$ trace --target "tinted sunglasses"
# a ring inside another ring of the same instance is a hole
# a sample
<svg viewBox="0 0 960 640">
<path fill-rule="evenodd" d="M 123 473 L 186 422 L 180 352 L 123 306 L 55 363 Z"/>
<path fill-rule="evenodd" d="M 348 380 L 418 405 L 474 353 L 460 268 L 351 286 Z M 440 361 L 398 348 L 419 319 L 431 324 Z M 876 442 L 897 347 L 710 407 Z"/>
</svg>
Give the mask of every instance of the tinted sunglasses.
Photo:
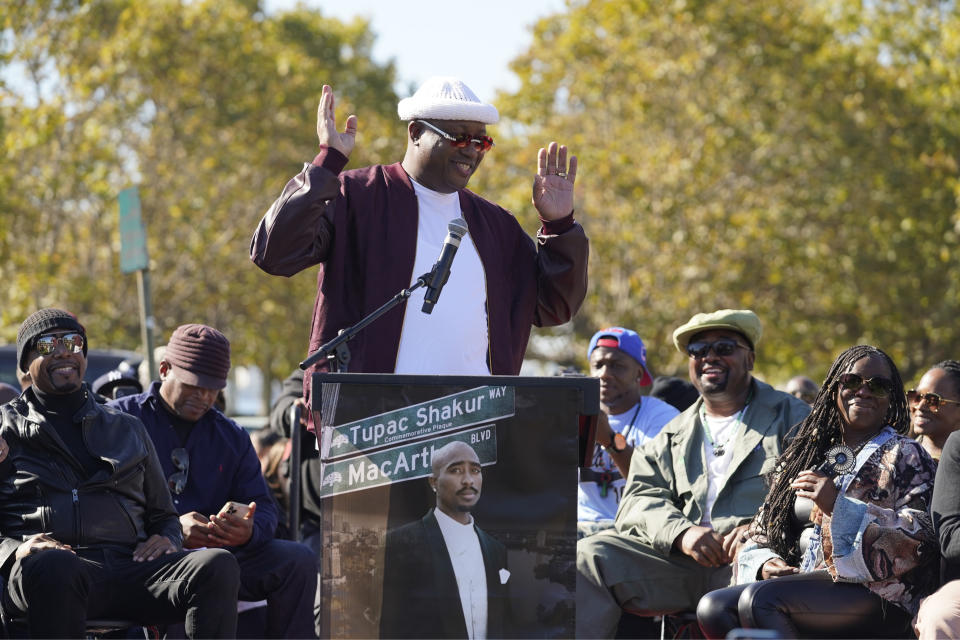
<svg viewBox="0 0 960 640">
<path fill-rule="evenodd" d="M 432 130 L 451 143 L 451 145 L 457 148 L 464 148 L 470 144 L 474 145 L 478 151 L 488 151 L 494 144 L 493 138 L 485 135 L 475 136 L 465 133 L 454 136 L 444 131 L 432 124 L 424 120 L 416 120 Z"/>
<path fill-rule="evenodd" d="M 40 354 L 44 356 L 52 354 L 56 351 L 57 344 L 63 344 L 66 351 L 71 352 L 78 353 L 82 351 L 84 344 L 84 339 L 82 335 L 77 333 L 69 333 L 61 336 L 53 335 L 49 335 L 41 336 L 34 341 L 34 349 Z"/>
<path fill-rule="evenodd" d="M 749 348 L 732 339 L 728 338 L 723 338 L 712 342 L 702 341 L 692 342 L 687 345 L 686 350 L 688 354 L 691 358 L 702 358 L 707 356 L 711 350 L 718 356 L 723 357 L 732 355 L 738 347 L 745 349 Z"/>
<path fill-rule="evenodd" d="M 871 394 L 877 397 L 886 397 L 892 393 L 894 389 L 894 384 L 890 379 L 880 376 L 873 377 L 868 379 L 854 373 L 846 373 L 839 376 L 839 383 L 842 388 L 848 390 L 857 391 L 866 385 Z"/>
<path fill-rule="evenodd" d="M 938 394 L 934 393 L 919 393 L 916 389 L 912 389 L 907 392 L 907 398 L 911 407 L 919 407 L 921 403 L 925 401 L 930 410 L 934 413 L 938 413 L 940 406 L 944 403 L 960 405 L 960 402 L 944 398 Z"/>
<path fill-rule="evenodd" d="M 184 491 L 187 482 L 189 467 L 189 455 L 186 449 L 181 447 L 171 450 L 171 459 L 174 465 L 179 470 L 168 476 L 168 486 L 171 492 L 178 495 Z"/>
</svg>

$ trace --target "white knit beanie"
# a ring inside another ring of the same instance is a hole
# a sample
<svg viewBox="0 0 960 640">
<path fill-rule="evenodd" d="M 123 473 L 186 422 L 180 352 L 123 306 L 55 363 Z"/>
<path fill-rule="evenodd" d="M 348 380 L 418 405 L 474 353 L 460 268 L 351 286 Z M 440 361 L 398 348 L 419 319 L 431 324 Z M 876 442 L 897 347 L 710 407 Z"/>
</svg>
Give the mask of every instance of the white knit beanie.
<svg viewBox="0 0 960 640">
<path fill-rule="evenodd" d="M 407 121 L 419 119 L 458 120 L 494 124 L 498 122 L 499 116 L 495 107 L 491 104 L 483 103 L 469 87 L 459 79 L 452 77 L 432 77 L 425 81 L 413 96 L 401 100 L 398 105 L 398 113 L 401 120 Z"/>
</svg>

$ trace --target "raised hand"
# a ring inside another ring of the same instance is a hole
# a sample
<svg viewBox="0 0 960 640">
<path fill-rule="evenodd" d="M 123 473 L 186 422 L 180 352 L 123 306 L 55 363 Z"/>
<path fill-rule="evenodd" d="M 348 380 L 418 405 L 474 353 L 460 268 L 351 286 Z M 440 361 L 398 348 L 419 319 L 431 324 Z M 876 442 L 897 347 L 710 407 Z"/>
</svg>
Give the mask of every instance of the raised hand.
<svg viewBox="0 0 960 640">
<path fill-rule="evenodd" d="M 573 213 L 574 185 L 577 169 L 577 156 L 570 156 L 568 165 L 568 148 L 552 141 L 546 149 L 541 148 L 538 153 L 538 168 L 533 183 L 533 203 L 543 220 L 556 220 Z"/>
<path fill-rule="evenodd" d="M 334 148 L 348 158 L 355 145 L 358 120 L 356 115 L 351 115 L 347 118 L 344 131 L 340 133 L 336 129 L 335 110 L 335 98 L 332 88 L 328 85 L 323 85 L 322 94 L 317 113 L 317 132 L 319 144 Z"/>
</svg>

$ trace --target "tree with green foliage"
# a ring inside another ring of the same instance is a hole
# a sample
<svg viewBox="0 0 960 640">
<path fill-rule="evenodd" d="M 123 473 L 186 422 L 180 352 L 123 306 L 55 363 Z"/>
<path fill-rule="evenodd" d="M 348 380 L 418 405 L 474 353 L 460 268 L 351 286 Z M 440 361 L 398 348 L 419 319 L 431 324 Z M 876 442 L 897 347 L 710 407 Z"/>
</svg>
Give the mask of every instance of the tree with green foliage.
<svg viewBox="0 0 960 640">
<path fill-rule="evenodd" d="M 0 163 L 0 276 L 9 291 L 0 310 L 0 333 L 11 342 L 21 319 L 40 306 L 59 305 L 74 311 L 89 324 L 92 347 L 136 348 L 140 339 L 135 278 L 119 273 L 116 193 L 138 183 L 148 237 L 157 339 L 161 345 L 178 324 L 200 321 L 222 329 L 231 338 L 235 363 L 258 364 L 272 378 L 283 378 L 305 355 L 316 274 L 307 272 L 289 280 L 269 277 L 248 262 L 249 241 L 258 219 L 294 173 L 315 154 L 315 115 L 322 85 L 329 82 L 343 91 L 342 109 L 357 113 L 363 126 L 355 162 L 376 162 L 402 148 L 404 132 L 395 119 L 394 66 L 371 61 L 373 37 L 365 20 L 344 24 L 305 7 L 277 15 L 264 15 L 256 2 L 233 0 L 135 2 L 131 0 L 73 1 L 16 3 L 5 17 L 1 64 L 23 75 L 0 103 L 0 134 L 5 162 Z"/>
<path fill-rule="evenodd" d="M 591 293 L 574 326 L 578 341 L 566 358 L 583 363 L 582 345 L 596 328 L 616 323 L 635 328 L 646 338 L 657 371 L 685 373 L 684 357 L 671 346 L 671 331 L 697 312 L 726 307 L 755 309 L 766 327 L 758 359 L 760 374 L 777 383 L 799 372 L 821 377 L 838 351 L 858 342 L 873 343 L 892 353 L 908 380 L 933 362 L 960 354 L 960 273 L 954 264 L 960 221 L 957 205 L 958 120 L 956 75 L 960 12 L 954 3 L 745 0 L 594 0 L 569 3 L 568 11 L 537 23 L 531 49 L 512 64 L 522 83 L 516 94 L 499 96 L 498 108 L 519 135 L 498 147 L 477 187 L 509 193 L 514 211 L 528 196 L 513 187 L 523 159 L 545 139 L 565 139 L 580 157 L 577 214 L 591 238 Z"/>
<path fill-rule="evenodd" d="M 960 224 L 958 175 L 960 12 L 955 3 L 932 1 L 780 0 L 570 0 L 565 11 L 537 23 L 532 46 L 512 64 L 521 89 L 498 97 L 497 144 L 470 187 L 515 212 L 526 229 L 536 225 L 529 189 L 532 160 L 544 142 L 563 139 L 580 158 L 576 215 L 592 238 L 591 292 L 582 312 L 565 328 L 535 332 L 539 344 L 562 345 L 561 362 L 583 364 L 582 346 L 597 327 L 620 323 L 637 329 L 647 339 L 655 372 L 684 374 L 684 358 L 670 345 L 670 332 L 696 312 L 723 307 L 753 307 L 766 326 L 758 361 L 760 374 L 776 383 L 800 372 L 820 377 L 839 350 L 858 342 L 871 342 L 893 354 L 908 380 L 933 362 L 960 354 L 960 271 L 954 265 Z M 138 334 L 134 278 L 119 274 L 115 193 L 138 183 L 149 237 L 158 338 L 162 341 L 180 322 L 201 321 L 220 327 L 233 339 L 237 362 L 254 362 L 280 378 L 304 355 L 315 284 L 312 272 L 284 280 L 260 273 L 247 259 L 247 243 L 258 218 L 313 149 L 315 110 L 323 82 L 337 87 L 340 113 L 356 112 L 362 125 L 354 165 L 392 161 L 404 144 L 404 129 L 395 121 L 394 68 L 371 62 L 372 35 L 365 21 L 343 24 L 306 8 L 267 17 L 254 0 L 133 2 L 129 0 L 34 0 L 4 7 L 0 64 L 25 78 L 16 85 L 0 74 L 0 279 L 9 284 L 0 317 L 0 333 L 11 342 L 20 320 L 37 307 L 60 303 L 88 319 L 96 346 L 134 347 Z"/>
</svg>

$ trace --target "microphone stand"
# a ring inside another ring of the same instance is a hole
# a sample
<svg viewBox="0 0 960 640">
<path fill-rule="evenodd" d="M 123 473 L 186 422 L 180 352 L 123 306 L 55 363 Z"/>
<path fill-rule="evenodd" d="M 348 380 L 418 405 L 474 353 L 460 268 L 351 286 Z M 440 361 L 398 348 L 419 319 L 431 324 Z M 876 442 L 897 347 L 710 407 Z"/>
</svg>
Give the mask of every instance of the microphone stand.
<svg viewBox="0 0 960 640">
<path fill-rule="evenodd" d="M 347 368 L 350 363 L 350 348 L 346 343 L 362 331 L 372 322 L 408 298 L 415 291 L 421 287 L 425 287 L 432 280 L 436 265 L 433 269 L 419 277 L 416 282 L 400 292 L 354 325 L 340 330 L 335 338 L 312 353 L 300 365 L 300 369 L 305 371 L 322 358 L 326 358 L 332 373 L 347 373 Z M 320 509 L 320 530 L 323 531 L 326 519 L 323 507 Z M 320 443 L 320 429 L 318 424 L 316 433 L 318 447 Z M 290 473 L 300 473 L 300 469 L 294 469 Z M 293 424 L 294 429 L 300 425 Z M 296 505 L 290 508 L 297 509 Z"/>
<path fill-rule="evenodd" d="M 324 357 L 328 360 L 331 372 L 347 373 L 350 358 L 351 358 L 347 342 L 374 321 L 401 302 L 409 298 L 412 292 L 430 282 L 434 271 L 433 270 L 419 277 L 416 282 L 409 287 L 402 290 L 387 302 L 369 314 L 354 325 L 339 331 L 336 337 L 320 347 L 299 364 L 300 370 L 305 370 Z"/>
</svg>

